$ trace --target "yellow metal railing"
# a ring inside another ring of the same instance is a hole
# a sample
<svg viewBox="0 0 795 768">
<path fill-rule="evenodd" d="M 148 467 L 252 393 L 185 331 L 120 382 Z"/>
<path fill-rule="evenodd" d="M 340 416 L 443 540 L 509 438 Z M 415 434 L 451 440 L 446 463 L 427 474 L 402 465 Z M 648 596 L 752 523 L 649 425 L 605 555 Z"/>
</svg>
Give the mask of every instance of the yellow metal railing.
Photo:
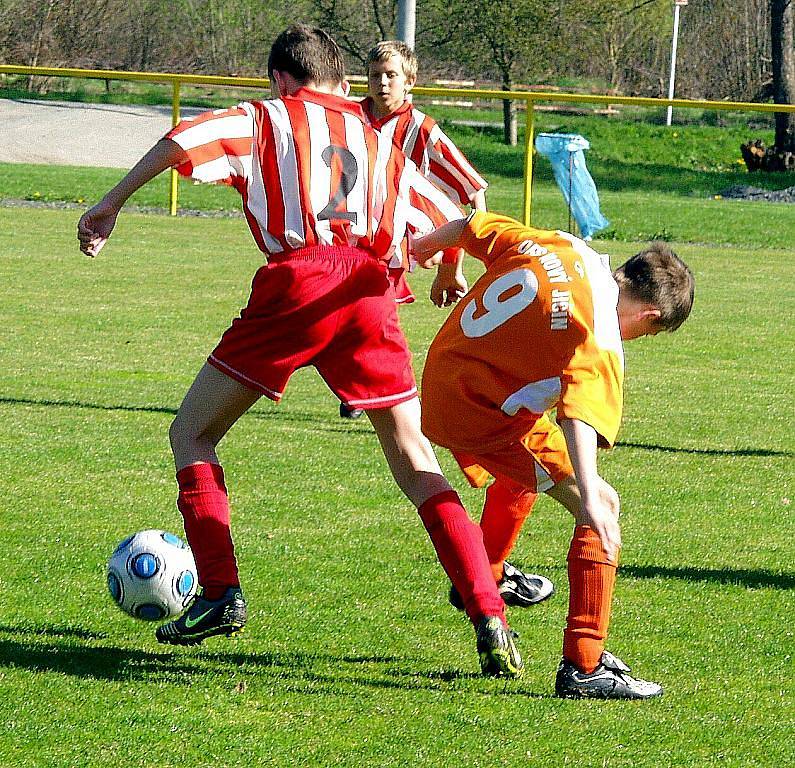
<svg viewBox="0 0 795 768">
<path fill-rule="evenodd" d="M 467 88 L 419 87 L 412 89 L 415 95 L 428 97 L 511 100 L 524 102 L 526 109 L 526 131 L 524 153 L 524 185 L 523 220 L 528 225 L 531 219 L 535 104 L 541 102 L 568 104 L 616 105 L 647 107 L 701 108 L 706 109 L 776 113 L 787 112 L 795 113 L 795 105 L 720 101 L 626 97 L 605 94 L 599 95 Z M 178 124 L 180 117 L 180 89 L 182 84 L 228 86 L 248 88 L 269 88 L 271 82 L 266 78 L 254 78 L 164 73 L 155 73 L 0 65 L 0 74 L 111 80 L 139 81 L 172 85 L 172 126 Z M 171 170 L 170 209 L 172 215 L 176 215 L 178 188 L 176 171 Z M 364 93 L 367 86 L 353 82 L 351 89 L 354 93 Z"/>
</svg>

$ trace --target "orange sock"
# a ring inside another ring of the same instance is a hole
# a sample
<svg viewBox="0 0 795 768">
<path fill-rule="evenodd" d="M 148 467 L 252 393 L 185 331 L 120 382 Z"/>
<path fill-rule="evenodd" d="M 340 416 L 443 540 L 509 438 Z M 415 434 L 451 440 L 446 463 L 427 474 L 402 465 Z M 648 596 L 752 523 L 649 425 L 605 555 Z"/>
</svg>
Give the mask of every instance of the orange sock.
<svg viewBox="0 0 795 768">
<path fill-rule="evenodd" d="M 583 672 L 590 673 L 598 666 L 607 634 L 617 566 L 609 561 L 596 532 L 588 526 L 576 526 L 568 555 L 568 573 L 570 589 L 569 608 L 566 628 L 564 633 L 563 656 L 574 664 Z"/>
<path fill-rule="evenodd" d="M 516 483 L 505 479 L 496 479 L 487 489 L 485 502 L 480 524 L 483 531 L 484 545 L 495 579 L 498 583 L 503 578 L 503 563 L 513 549 L 523 524 L 528 516 L 537 497 L 535 493 Z"/>
</svg>

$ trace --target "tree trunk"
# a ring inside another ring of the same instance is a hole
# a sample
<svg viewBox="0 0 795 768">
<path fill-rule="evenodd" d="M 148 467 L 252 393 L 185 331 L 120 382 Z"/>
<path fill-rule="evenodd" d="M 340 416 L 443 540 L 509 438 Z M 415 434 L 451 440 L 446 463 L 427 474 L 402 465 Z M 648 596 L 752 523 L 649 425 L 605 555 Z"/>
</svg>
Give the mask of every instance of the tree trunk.
<svg viewBox="0 0 795 768">
<path fill-rule="evenodd" d="M 40 21 L 40 24 L 36 33 L 36 38 L 33 45 L 29 62 L 29 66 L 36 67 L 39 63 L 39 59 L 43 46 L 44 38 L 46 34 L 48 25 L 56 0 L 49 0 Z M 36 90 L 36 80 L 33 75 L 29 75 L 27 83 L 27 90 L 33 92 Z"/>
<path fill-rule="evenodd" d="M 774 102 L 781 104 L 795 104 L 795 0 L 771 0 L 771 25 L 772 67 Z M 795 113 L 775 113 L 775 146 L 779 152 L 795 152 Z"/>
<path fill-rule="evenodd" d="M 518 142 L 518 137 L 517 114 L 515 102 L 510 99 L 503 99 L 503 109 L 504 144 L 511 146 L 516 146 Z M 508 78 L 503 78 L 502 90 L 511 90 L 511 80 Z"/>
</svg>

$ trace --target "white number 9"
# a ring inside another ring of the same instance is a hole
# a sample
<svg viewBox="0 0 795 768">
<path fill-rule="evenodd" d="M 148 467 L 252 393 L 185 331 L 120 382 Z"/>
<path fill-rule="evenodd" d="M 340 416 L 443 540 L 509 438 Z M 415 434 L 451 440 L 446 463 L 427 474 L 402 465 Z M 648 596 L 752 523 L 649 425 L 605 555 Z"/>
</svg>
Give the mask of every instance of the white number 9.
<svg viewBox="0 0 795 768">
<path fill-rule="evenodd" d="M 494 280 L 482 294 L 482 302 L 485 313 L 477 318 L 474 317 L 477 307 L 477 302 L 474 298 L 464 307 L 460 322 L 464 335 L 470 338 L 482 337 L 495 329 L 530 305 L 535 300 L 538 290 L 538 280 L 531 270 L 520 268 L 505 274 Z M 501 299 L 507 292 L 518 287 L 520 291 L 512 293 L 505 301 Z"/>
</svg>

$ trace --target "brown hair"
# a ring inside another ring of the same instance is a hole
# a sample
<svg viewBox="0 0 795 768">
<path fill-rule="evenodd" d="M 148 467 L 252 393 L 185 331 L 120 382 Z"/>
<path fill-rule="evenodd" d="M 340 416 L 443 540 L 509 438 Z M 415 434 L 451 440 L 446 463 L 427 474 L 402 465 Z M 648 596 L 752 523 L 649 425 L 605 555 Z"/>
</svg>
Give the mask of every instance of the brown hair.
<svg viewBox="0 0 795 768">
<path fill-rule="evenodd" d="M 302 24 L 294 24 L 282 32 L 273 43 L 268 60 L 268 74 L 272 77 L 274 70 L 288 73 L 302 83 L 312 82 L 316 84 L 339 84 L 345 79 L 345 68 L 342 53 L 336 42 L 322 29 Z"/>
<path fill-rule="evenodd" d="M 405 75 L 406 79 L 411 81 L 416 80 L 418 69 L 418 60 L 412 48 L 402 41 L 396 40 L 388 40 L 377 43 L 369 52 L 367 57 L 366 64 L 369 71 L 369 64 L 377 62 L 384 62 L 396 55 L 401 57 L 403 74 Z"/>
<path fill-rule="evenodd" d="M 615 271 L 614 276 L 620 288 L 637 300 L 653 305 L 662 313 L 657 324 L 662 328 L 670 332 L 677 330 L 690 314 L 694 297 L 694 277 L 690 269 L 673 251 L 666 243 L 657 241 L 649 244 L 646 249 L 632 257 Z"/>
</svg>

